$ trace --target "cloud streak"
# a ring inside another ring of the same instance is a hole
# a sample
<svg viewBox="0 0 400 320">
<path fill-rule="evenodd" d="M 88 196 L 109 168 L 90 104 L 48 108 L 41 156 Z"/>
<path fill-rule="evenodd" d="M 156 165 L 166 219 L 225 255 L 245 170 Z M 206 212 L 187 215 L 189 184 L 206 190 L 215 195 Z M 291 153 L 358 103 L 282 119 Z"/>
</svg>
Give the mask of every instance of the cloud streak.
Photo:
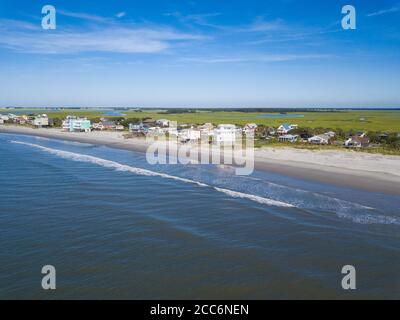
<svg viewBox="0 0 400 320">
<path fill-rule="evenodd" d="M 186 15 L 179 12 L 174 12 L 165 14 L 165 16 L 173 17 L 182 23 L 188 26 L 193 26 L 195 25 L 205 27 L 209 27 L 218 30 L 226 32 L 235 33 L 260 33 L 275 30 L 281 29 L 284 27 L 282 19 L 278 19 L 273 21 L 266 21 L 261 17 L 257 17 L 252 23 L 245 25 L 240 26 L 236 26 L 224 25 L 210 22 L 211 19 L 217 17 L 221 15 L 220 13 L 212 13 L 194 14 Z"/>
<path fill-rule="evenodd" d="M 367 17 L 371 17 L 385 15 L 385 14 L 398 12 L 400 11 L 400 7 L 393 7 L 389 9 L 385 9 L 368 14 Z"/>
<path fill-rule="evenodd" d="M 79 19 L 86 20 L 94 22 L 106 23 L 111 22 L 111 19 L 109 18 L 96 15 L 78 12 L 74 12 L 65 10 L 57 10 L 57 14 L 63 15 L 63 16 L 75 18 Z"/>
<path fill-rule="evenodd" d="M 115 17 L 120 18 L 127 16 L 126 15 L 126 13 L 124 12 L 120 12 L 116 14 Z"/>
<path fill-rule="evenodd" d="M 324 54 L 266 54 L 262 55 L 258 55 L 231 57 L 223 57 L 201 58 L 183 58 L 182 61 L 197 63 L 212 64 L 240 63 L 244 63 L 263 62 L 267 63 L 295 61 L 298 60 L 306 60 L 323 59 L 332 58 L 332 55 Z"/>
<path fill-rule="evenodd" d="M 196 25 L 205 27 L 218 28 L 218 25 L 214 24 L 208 21 L 212 18 L 220 16 L 220 13 L 215 13 L 195 14 L 191 14 L 185 15 L 179 12 L 171 12 L 173 13 L 169 13 L 163 14 L 168 17 L 173 17 L 175 18 L 183 24 L 189 26 Z"/>
<path fill-rule="evenodd" d="M 181 32 L 169 27 L 161 26 L 144 27 L 131 24 L 112 24 L 104 26 L 99 26 L 82 29 L 75 27 L 71 29 L 59 29 L 52 31 L 47 31 L 43 30 L 37 25 L 15 20 L 0 20 L 0 47 L 15 51 L 22 52 L 44 54 L 65 54 L 87 52 L 131 53 L 159 53 L 168 50 L 178 43 L 204 40 L 206 37 L 196 34 Z M 95 22 L 97 18 L 93 16 L 78 16 Z"/>
</svg>

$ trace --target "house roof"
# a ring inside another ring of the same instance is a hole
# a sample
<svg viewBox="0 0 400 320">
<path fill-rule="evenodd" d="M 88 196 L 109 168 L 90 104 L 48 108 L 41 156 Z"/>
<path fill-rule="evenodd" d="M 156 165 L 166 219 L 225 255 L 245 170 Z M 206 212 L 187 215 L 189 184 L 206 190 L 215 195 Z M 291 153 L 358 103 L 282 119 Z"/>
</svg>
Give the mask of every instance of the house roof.
<svg viewBox="0 0 400 320">
<path fill-rule="evenodd" d="M 101 124 L 108 126 L 113 126 L 117 123 L 115 121 L 111 121 L 107 120 L 108 121 L 102 121 Z"/>
<path fill-rule="evenodd" d="M 289 124 L 283 124 L 279 127 L 281 127 L 286 130 L 290 130 L 291 129 L 291 125 Z"/>
<path fill-rule="evenodd" d="M 355 136 L 350 139 L 353 141 L 358 142 L 362 144 L 368 144 L 369 142 L 369 138 L 365 137 L 361 137 Z"/>
<path fill-rule="evenodd" d="M 317 135 L 310 138 L 311 139 L 317 139 L 330 140 L 331 137 L 329 135 L 325 134 L 319 134 L 321 135 Z"/>
<path fill-rule="evenodd" d="M 220 124 L 219 126 L 218 124 L 218 129 L 236 129 L 236 126 L 231 124 Z"/>
<path fill-rule="evenodd" d="M 257 124 L 253 123 L 249 123 L 244 126 L 246 127 L 253 128 L 257 128 L 258 127 Z"/>
</svg>

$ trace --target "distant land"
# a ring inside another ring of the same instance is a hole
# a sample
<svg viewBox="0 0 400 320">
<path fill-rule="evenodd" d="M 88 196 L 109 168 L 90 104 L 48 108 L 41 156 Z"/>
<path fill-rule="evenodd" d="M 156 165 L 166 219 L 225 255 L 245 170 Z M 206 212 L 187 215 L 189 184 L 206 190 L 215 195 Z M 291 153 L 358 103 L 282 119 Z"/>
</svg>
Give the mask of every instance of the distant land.
<svg viewBox="0 0 400 320">
<path fill-rule="evenodd" d="M 69 115 L 85 117 L 94 122 L 103 117 L 118 121 L 123 119 L 125 123 L 133 123 L 148 119 L 166 119 L 183 124 L 202 124 L 206 123 L 221 124 L 234 124 L 240 126 L 250 123 L 254 123 L 260 126 L 266 126 L 277 127 L 284 123 L 296 124 L 301 128 L 321 128 L 334 131 L 341 130 L 346 131 L 350 130 L 372 132 L 385 132 L 400 133 L 400 108 L 396 109 L 355 109 L 351 108 L 345 109 L 319 109 L 315 108 L 291 109 L 266 109 L 255 108 L 205 109 L 159 108 L 69 108 L 65 107 L 55 108 L 44 108 L 0 108 L 0 114 L 14 113 L 20 115 L 25 114 L 32 115 L 45 113 L 51 118 L 62 119 Z"/>
<path fill-rule="evenodd" d="M 164 110 L 180 112 L 194 112 L 199 110 L 204 111 L 229 111 L 252 112 L 262 112 L 266 111 L 271 112 L 312 112 L 310 111 L 319 112 L 337 111 L 346 110 L 400 110 L 400 107 L 389 108 L 375 107 L 359 107 L 361 108 L 350 107 L 336 108 L 338 107 L 326 108 L 311 107 L 297 108 L 271 108 L 233 107 L 230 108 L 222 107 L 221 108 L 217 107 L 212 108 L 206 107 L 159 107 L 105 107 L 101 106 L 97 107 L 18 107 L 9 106 L 5 107 L 0 107 L 0 110 L 8 110 L 12 109 L 25 110 L 35 110 L 39 109 L 50 110 L 123 110 L 127 111 L 132 110 Z"/>
</svg>

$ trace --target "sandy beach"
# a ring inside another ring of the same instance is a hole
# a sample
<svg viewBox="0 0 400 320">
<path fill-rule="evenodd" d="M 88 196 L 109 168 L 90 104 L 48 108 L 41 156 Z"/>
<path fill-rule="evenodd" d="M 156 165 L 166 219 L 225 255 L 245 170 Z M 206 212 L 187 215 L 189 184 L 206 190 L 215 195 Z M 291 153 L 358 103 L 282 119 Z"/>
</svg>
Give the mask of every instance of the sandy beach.
<svg viewBox="0 0 400 320">
<path fill-rule="evenodd" d="M 400 156 L 389 156 L 377 154 L 371 154 L 344 150 L 314 151 L 289 148 L 270 148 L 255 149 L 255 169 L 263 170 L 286 175 L 302 179 L 315 180 L 320 182 L 377 192 L 396 195 L 400 195 Z M 124 139 L 122 132 L 114 132 L 96 131 L 89 133 L 74 133 L 64 132 L 59 129 L 33 129 L 28 127 L 0 125 L 0 133 L 13 133 L 80 142 L 103 145 L 114 148 L 143 152 L 147 150 L 148 144 L 145 139 Z"/>
</svg>

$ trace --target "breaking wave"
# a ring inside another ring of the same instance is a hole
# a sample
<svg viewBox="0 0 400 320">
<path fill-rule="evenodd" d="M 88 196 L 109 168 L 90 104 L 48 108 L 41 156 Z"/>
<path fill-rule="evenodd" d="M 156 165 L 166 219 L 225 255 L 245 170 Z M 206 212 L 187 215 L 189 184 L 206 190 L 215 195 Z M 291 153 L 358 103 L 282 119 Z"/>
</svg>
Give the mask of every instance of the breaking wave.
<svg viewBox="0 0 400 320">
<path fill-rule="evenodd" d="M 399 217 L 395 217 L 382 215 L 374 214 L 375 215 L 369 214 L 349 214 L 337 212 L 339 213 L 337 214 L 340 218 L 349 220 L 355 223 L 364 224 L 376 224 L 391 225 L 395 225 L 400 226 L 400 219 Z"/>
<path fill-rule="evenodd" d="M 259 196 L 243 193 L 230 190 L 216 187 L 213 188 L 218 191 L 226 194 L 234 198 L 250 199 L 251 200 L 257 202 L 261 204 L 267 204 L 282 207 L 294 207 L 294 205 L 279 201 L 265 198 Z"/>
</svg>

